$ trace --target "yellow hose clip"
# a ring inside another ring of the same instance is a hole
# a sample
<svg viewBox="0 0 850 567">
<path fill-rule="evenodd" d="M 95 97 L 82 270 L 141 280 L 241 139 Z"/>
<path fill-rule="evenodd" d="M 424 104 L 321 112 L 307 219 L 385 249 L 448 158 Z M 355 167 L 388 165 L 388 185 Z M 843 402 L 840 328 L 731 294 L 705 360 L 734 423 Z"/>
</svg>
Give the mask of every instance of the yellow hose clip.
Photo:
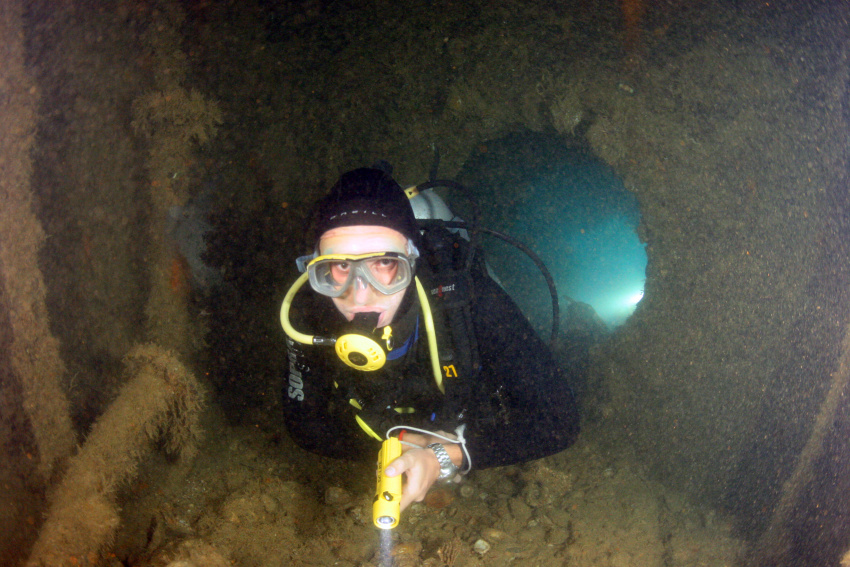
<svg viewBox="0 0 850 567">
<path fill-rule="evenodd" d="M 385 342 L 387 352 L 391 352 L 393 348 L 392 341 L 392 329 L 388 324 L 384 329 L 381 339 Z"/>
</svg>

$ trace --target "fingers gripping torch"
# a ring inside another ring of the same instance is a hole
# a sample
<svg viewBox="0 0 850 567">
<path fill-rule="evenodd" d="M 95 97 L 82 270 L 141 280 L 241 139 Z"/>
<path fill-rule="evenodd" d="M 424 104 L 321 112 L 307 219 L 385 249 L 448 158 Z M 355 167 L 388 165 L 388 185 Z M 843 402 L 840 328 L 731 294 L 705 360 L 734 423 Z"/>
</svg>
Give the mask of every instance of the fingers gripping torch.
<svg viewBox="0 0 850 567">
<path fill-rule="evenodd" d="M 402 454 L 401 443 L 398 438 L 390 437 L 384 441 L 378 455 L 377 468 L 377 483 L 376 492 L 373 503 L 373 521 L 376 527 L 386 530 L 395 528 L 399 524 L 400 512 L 400 503 L 402 492 L 402 474 L 394 477 L 387 477 L 384 471 L 389 464 Z"/>
</svg>

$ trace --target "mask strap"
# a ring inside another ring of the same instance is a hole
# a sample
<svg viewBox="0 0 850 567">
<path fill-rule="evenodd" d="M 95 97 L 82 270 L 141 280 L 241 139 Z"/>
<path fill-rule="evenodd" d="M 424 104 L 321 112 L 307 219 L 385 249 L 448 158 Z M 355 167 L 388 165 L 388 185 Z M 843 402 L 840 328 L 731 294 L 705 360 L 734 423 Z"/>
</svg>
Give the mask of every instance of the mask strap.
<svg viewBox="0 0 850 567">
<path fill-rule="evenodd" d="M 406 247 L 407 249 L 407 255 L 413 260 L 420 257 L 420 253 L 418 249 L 412 241 L 412 240 L 408 239 Z"/>
<path fill-rule="evenodd" d="M 306 273 L 307 264 L 311 261 L 316 257 L 316 253 L 302 256 L 296 259 L 296 265 L 300 273 Z"/>
</svg>

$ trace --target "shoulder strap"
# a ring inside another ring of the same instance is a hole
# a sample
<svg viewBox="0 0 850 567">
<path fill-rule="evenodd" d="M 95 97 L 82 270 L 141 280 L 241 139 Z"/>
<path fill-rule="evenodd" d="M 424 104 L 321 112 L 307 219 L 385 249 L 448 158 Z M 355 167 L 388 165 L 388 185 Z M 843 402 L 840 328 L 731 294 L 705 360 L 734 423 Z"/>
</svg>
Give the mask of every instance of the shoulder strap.
<svg viewBox="0 0 850 567">
<path fill-rule="evenodd" d="M 439 325 L 441 358 L 444 362 L 443 371 L 446 378 L 456 378 L 473 375 L 479 365 L 477 340 L 472 322 L 471 309 L 475 291 L 468 259 L 473 252 L 467 241 L 440 224 L 430 223 L 424 227 L 422 241 L 424 249 L 422 253 L 427 275 L 429 298 L 435 318 L 435 325 Z"/>
</svg>

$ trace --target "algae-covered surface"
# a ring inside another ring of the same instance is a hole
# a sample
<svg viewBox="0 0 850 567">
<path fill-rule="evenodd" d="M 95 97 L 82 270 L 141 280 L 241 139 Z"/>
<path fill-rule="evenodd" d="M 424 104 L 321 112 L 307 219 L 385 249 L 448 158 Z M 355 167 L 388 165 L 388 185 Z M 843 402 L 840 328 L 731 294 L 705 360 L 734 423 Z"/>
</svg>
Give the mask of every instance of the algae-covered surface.
<svg viewBox="0 0 850 567">
<path fill-rule="evenodd" d="M 459 484 L 435 487 L 424 500 L 403 513 L 400 525 L 393 530 L 389 566 L 499 566 L 503 565 L 572 566 L 733 566 L 741 556 L 744 544 L 734 536 L 731 518 L 713 509 L 696 504 L 684 494 L 650 480 L 646 465 L 632 452 L 616 452 L 594 440 L 592 432 L 564 453 L 524 465 L 476 472 Z M 273 435 L 267 427 L 227 427 L 210 414 L 207 427 L 219 432 L 208 439 L 189 470 L 170 470 L 165 462 L 152 463 L 127 492 L 116 549 L 121 560 L 130 565 L 217 565 L 264 566 L 381 566 L 380 531 L 372 524 L 373 468 L 314 457 L 297 448 L 285 435 Z"/>
</svg>

